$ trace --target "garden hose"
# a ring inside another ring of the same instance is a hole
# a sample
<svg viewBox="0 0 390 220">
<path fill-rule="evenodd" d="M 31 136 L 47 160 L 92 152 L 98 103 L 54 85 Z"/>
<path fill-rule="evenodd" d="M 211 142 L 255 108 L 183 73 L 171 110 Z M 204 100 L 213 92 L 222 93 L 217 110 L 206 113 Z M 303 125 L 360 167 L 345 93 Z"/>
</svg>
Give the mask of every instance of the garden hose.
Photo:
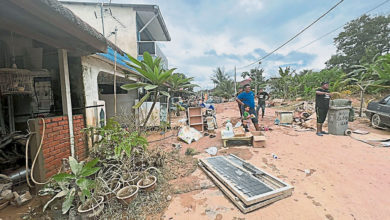
<svg viewBox="0 0 390 220">
<path fill-rule="evenodd" d="M 46 126 L 44 118 L 41 118 L 42 122 L 43 129 L 42 132 L 40 143 L 37 151 L 31 166 L 30 175 L 32 182 L 36 184 L 37 185 L 44 185 L 50 182 L 50 178 L 48 181 L 42 183 L 35 180 L 33 174 L 34 168 L 40 152 L 43 144 L 43 140 L 45 133 Z M 32 188 L 33 187 L 30 182 L 29 180 L 28 173 L 28 153 L 29 143 L 32 136 L 37 134 L 37 132 L 31 132 L 26 142 L 26 149 L 25 153 L 26 161 L 26 178 L 28 186 Z M 28 126 L 29 128 L 29 122 L 30 120 L 27 121 Z"/>
</svg>

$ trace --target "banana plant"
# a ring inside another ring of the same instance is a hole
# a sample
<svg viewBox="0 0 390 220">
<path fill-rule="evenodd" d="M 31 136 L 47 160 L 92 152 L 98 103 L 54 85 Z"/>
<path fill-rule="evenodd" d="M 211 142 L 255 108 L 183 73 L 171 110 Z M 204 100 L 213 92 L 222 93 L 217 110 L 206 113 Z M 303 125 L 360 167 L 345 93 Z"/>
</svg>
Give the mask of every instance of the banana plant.
<svg viewBox="0 0 390 220">
<path fill-rule="evenodd" d="M 148 52 L 144 52 L 143 56 L 144 60 L 140 61 L 130 55 L 127 55 L 131 62 L 127 62 L 127 64 L 136 70 L 141 76 L 144 80 L 144 82 L 139 82 L 125 85 L 121 86 L 122 89 L 129 90 L 144 88 L 147 92 L 133 108 L 138 109 L 152 94 L 153 98 L 152 99 L 153 103 L 150 109 L 144 122 L 143 123 L 143 127 L 145 128 L 157 101 L 161 96 L 165 96 L 170 97 L 169 93 L 165 91 L 167 82 L 176 68 L 166 70 L 162 68 L 160 56 L 154 59 Z M 142 132 L 139 130 L 139 134 Z"/>
<path fill-rule="evenodd" d="M 61 189 L 62 190 L 44 205 L 43 210 L 44 212 L 48 205 L 56 199 L 58 198 L 65 197 L 65 199 L 62 205 L 62 213 L 65 214 L 67 213 L 73 204 L 76 195 L 78 195 L 81 202 L 85 202 L 85 200 L 91 197 L 91 191 L 95 185 L 95 181 L 86 178 L 96 173 L 100 170 L 100 167 L 95 167 L 99 160 L 97 158 L 89 162 L 84 165 L 84 161 L 79 162 L 74 158 L 70 156 L 69 159 L 69 164 L 71 169 L 71 173 L 59 173 L 51 178 L 56 182 L 57 182 Z"/>
</svg>

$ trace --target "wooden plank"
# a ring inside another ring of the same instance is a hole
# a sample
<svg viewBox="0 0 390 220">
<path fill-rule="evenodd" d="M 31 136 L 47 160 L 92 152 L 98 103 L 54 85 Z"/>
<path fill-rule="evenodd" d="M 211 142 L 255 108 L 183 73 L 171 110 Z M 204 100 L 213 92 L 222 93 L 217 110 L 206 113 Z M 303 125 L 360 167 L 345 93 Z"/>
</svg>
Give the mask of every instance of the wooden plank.
<svg viewBox="0 0 390 220">
<path fill-rule="evenodd" d="M 204 166 L 200 164 L 201 169 L 206 173 L 206 174 L 226 196 L 230 199 L 232 203 L 236 205 L 240 210 L 242 212 L 245 214 L 249 212 L 253 211 L 268 205 L 284 198 L 291 196 L 291 192 L 289 193 L 283 194 L 258 203 L 252 204 L 254 205 L 247 206 L 238 198 L 225 186 L 209 171 Z"/>
</svg>

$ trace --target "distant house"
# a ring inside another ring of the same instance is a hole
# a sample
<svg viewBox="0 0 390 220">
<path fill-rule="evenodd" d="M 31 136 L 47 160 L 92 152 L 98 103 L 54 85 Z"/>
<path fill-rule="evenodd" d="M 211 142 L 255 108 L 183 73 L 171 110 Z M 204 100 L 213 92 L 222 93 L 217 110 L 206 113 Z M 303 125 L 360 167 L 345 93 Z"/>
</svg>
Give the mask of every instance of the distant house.
<svg viewBox="0 0 390 220">
<path fill-rule="evenodd" d="M 239 82 L 239 85 L 242 87 L 247 84 L 251 84 L 251 80 L 252 82 L 251 78 L 247 78 L 249 79 L 244 79 L 243 81 Z"/>
</svg>

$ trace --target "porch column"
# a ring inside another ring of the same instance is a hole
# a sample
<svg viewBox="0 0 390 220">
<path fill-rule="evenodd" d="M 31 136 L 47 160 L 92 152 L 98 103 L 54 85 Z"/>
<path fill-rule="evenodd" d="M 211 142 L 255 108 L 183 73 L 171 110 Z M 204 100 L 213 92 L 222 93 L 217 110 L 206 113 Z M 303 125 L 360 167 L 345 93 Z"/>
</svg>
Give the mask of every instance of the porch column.
<svg viewBox="0 0 390 220">
<path fill-rule="evenodd" d="M 61 91 L 62 105 L 63 115 L 69 116 L 68 117 L 68 122 L 70 141 L 71 153 L 72 157 L 75 157 L 74 137 L 73 128 L 73 122 L 72 109 L 71 96 L 70 89 L 69 72 L 68 61 L 67 50 L 65 49 L 58 49 L 59 67 L 60 73 Z"/>
</svg>

